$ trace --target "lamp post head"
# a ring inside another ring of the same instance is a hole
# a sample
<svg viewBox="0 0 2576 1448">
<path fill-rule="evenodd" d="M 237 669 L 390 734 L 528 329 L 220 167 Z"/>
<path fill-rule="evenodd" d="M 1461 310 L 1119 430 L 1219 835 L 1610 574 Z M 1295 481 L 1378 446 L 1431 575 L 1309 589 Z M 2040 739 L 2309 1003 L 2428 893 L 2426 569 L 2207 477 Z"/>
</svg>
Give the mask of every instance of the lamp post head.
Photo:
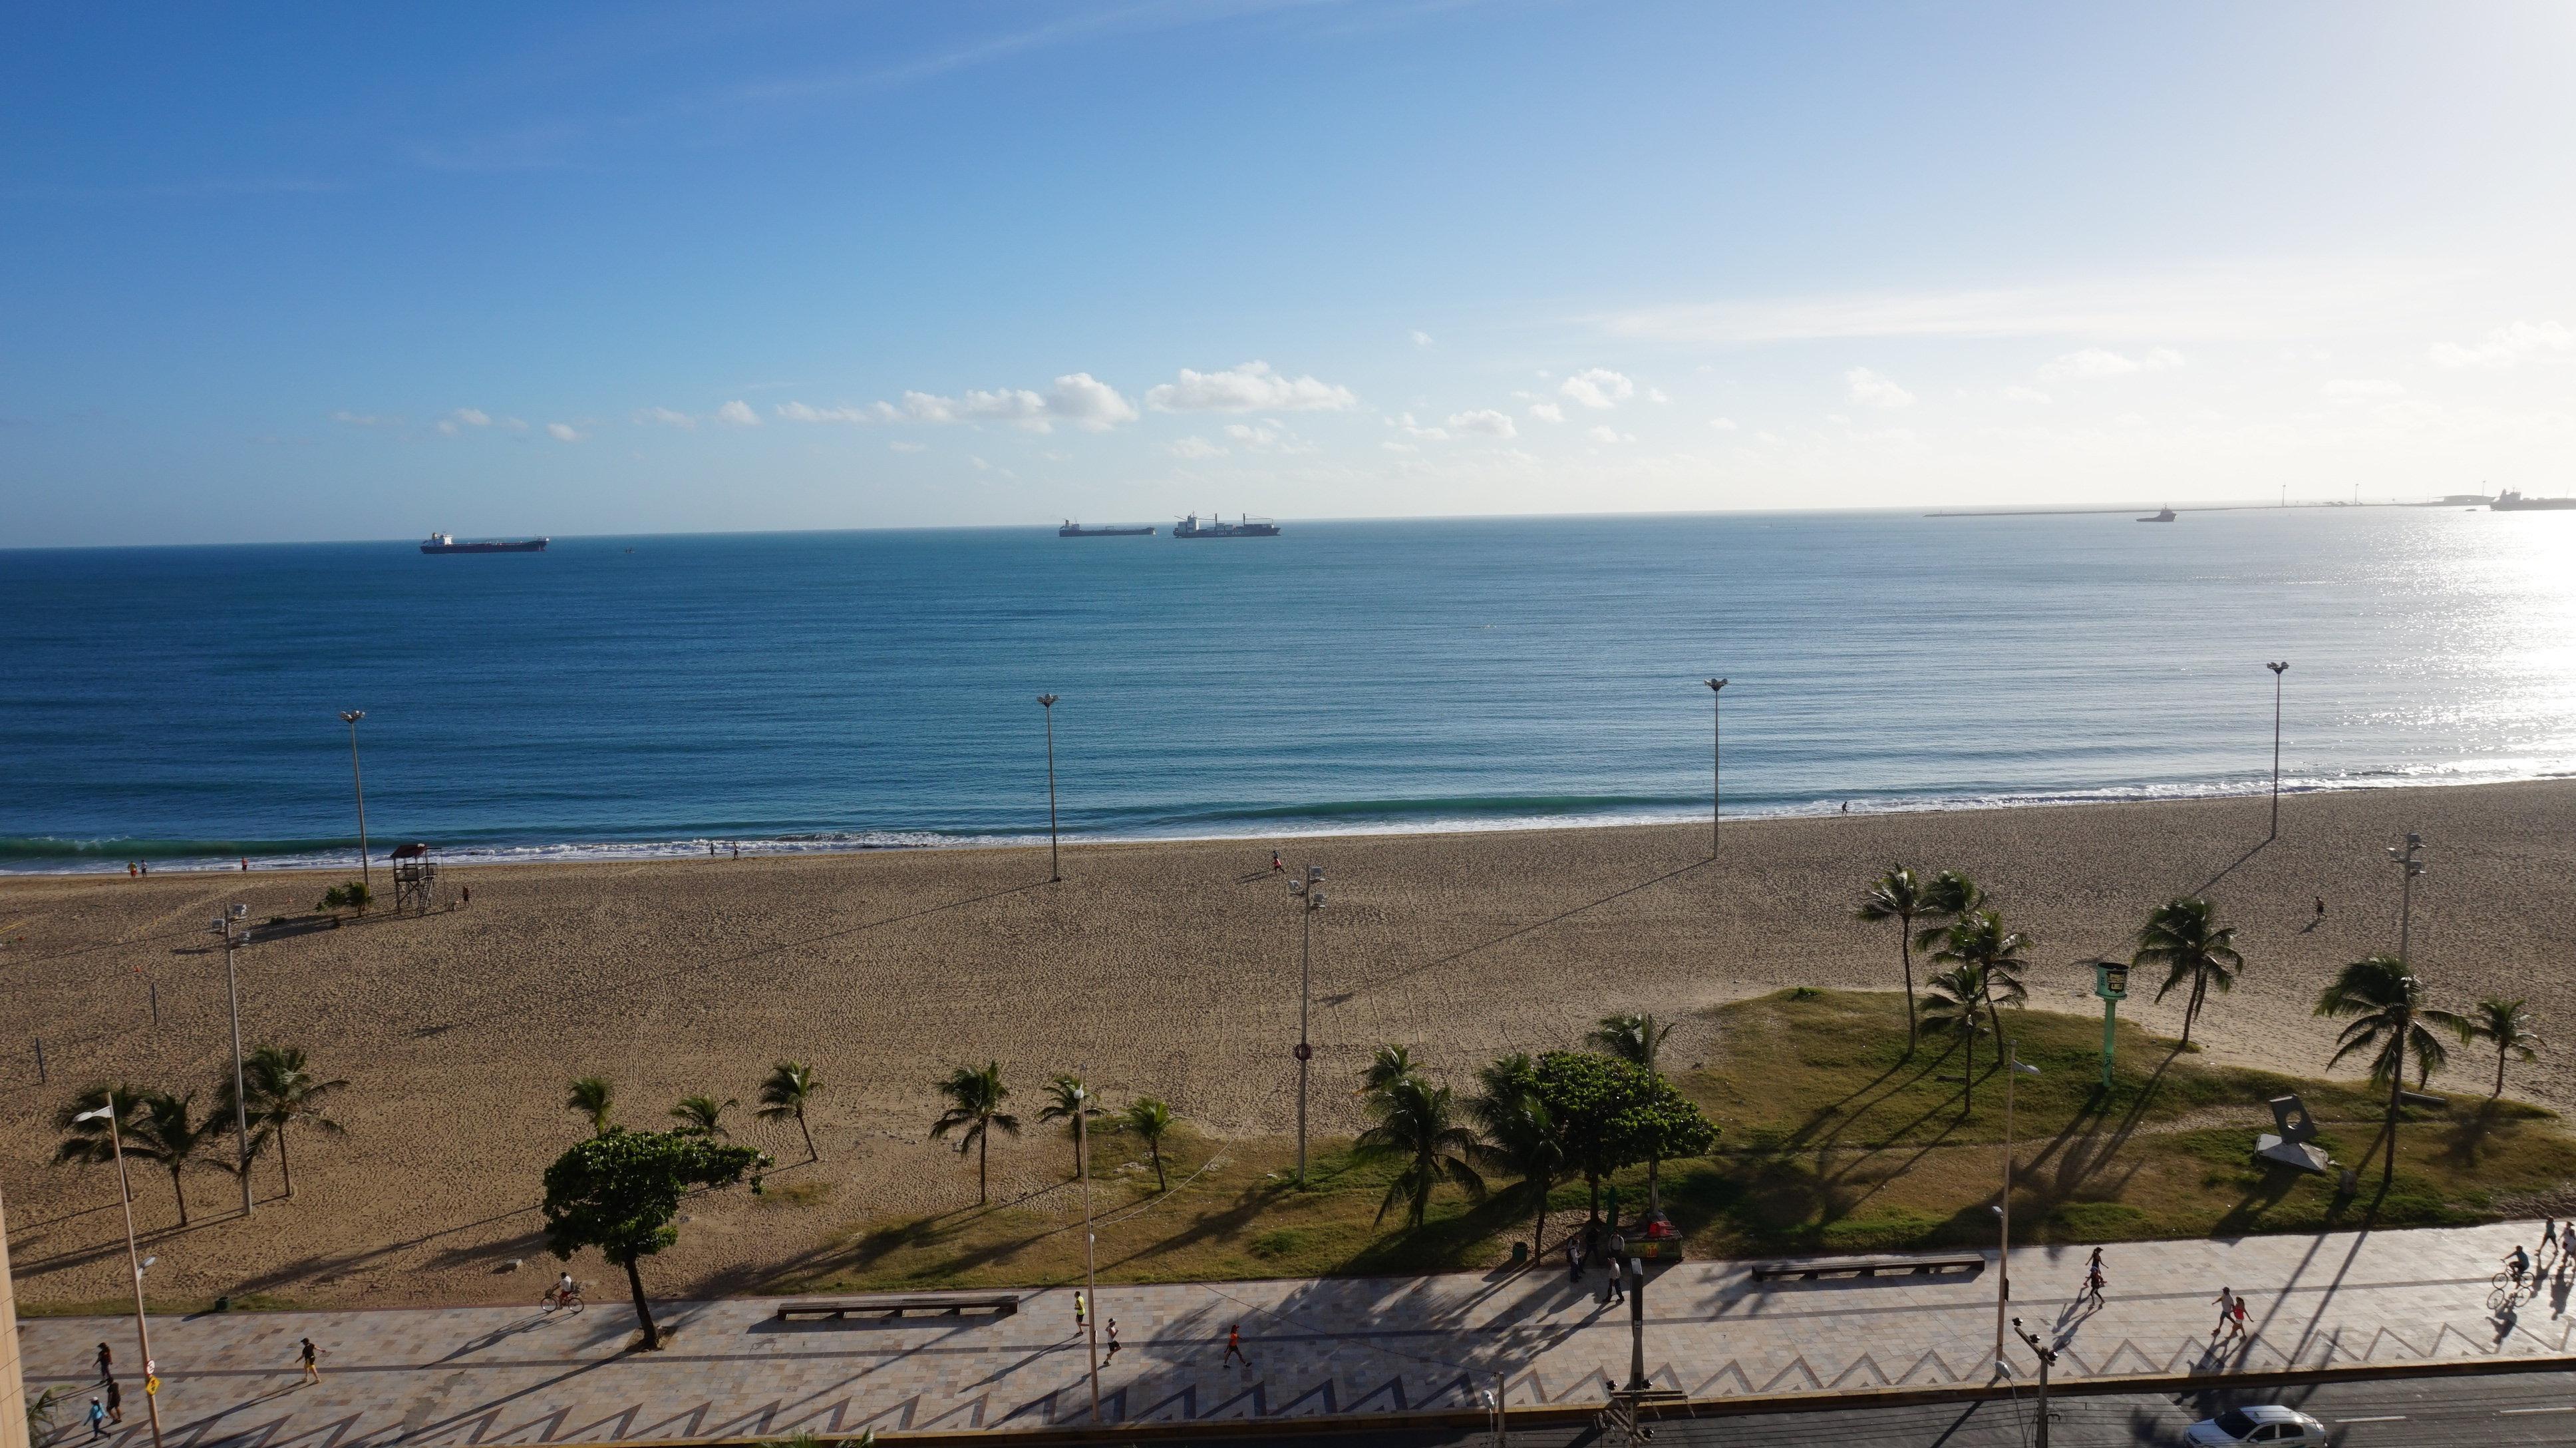
<svg viewBox="0 0 2576 1448">
<path fill-rule="evenodd" d="M 344 710 L 339 712 L 339 716 L 344 722 L 353 726 L 367 716 L 365 710 Z"/>
<path fill-rule="evenodd" d="M 1714 692 L 1722 690 L 1729 682 L 1728 678 L 1719 677 L 1705 680 L 1706 685 Z"/>
<path fill-rule="evenodd" d="M 1058 702 L 1059 696 L 1049 693 L 1037 696 L 1037 700 L 1042 707 L 1051 708 L 1054 703 Z"/>
<path fill-rule="evenodd" d="M 77 1123 L 102 1118 L 113 1119 L 113 1105 L 112 1100 L 110 1103 L 76 1115 L 72 1119 Z"/>
<path fill-rule="evenodd" d="M 2266 667 L 2278 676 L 2284 672 L 2290 666 L 2287 661 L 2267 662 Z"/>
</svg>

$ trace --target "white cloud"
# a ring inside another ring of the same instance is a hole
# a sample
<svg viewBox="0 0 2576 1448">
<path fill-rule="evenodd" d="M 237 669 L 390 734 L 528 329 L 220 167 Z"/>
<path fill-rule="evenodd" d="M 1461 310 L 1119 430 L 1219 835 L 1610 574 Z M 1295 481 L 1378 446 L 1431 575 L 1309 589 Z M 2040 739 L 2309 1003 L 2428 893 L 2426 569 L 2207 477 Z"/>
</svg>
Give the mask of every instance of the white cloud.
<svg viewBox="0 0 2576 1448">
<path fill-rule="evenodd" d="M 1735 431 L 1738 427 L 1737 422 L 1731 418 L 1721 416 L 1709 418 L 1708 423 L 1711 428 L 1722 431 Z"/>
<path fill-rule="evenodd" d="M 915 391 L 904 392 L 902 412 L 917 421 L 940 424 L 962 421 L 998 421 L 1037 433 L 1050 432 L 1056 422 L 1066 422 L 1089 431 L 1103 431 L 1138 418 L 1137 408 L 1116 390 L 1085 372 L 1058 376 L 1044 394 L 1026 389 L 970 390 L 955 398 Z M 893 417 L 896 410 L 879 402 L 864 420 Z"/>
<path fill-rule="evenodd" d="M 1383 449 L 1392 452 L 1406 454 L 1412 454 L 1419 453 L 1420 449 L 1416 444 L 1400 442 L 1390 439 L 1380 441 L 1379 446 Z"/>
<path fill-rule="evenodd" d="M 571 425 L 559 422 L 550 422 L 545 425 L 545 432 L 559 442 L 571 443 L 581 441 L 585 435 Z"/>
<path fill-rule="evenodd" d="M 952 399 L 915 391 L 907 391 L 902 394 L 903 411 L 916 421 L 941 424 L 957 421 L 956 403 Z"/>
<path fill-rule="evenodd" d="M 638 424 L 655 424 L 685 428 L 695 428 L 697 420 L 690 414 L 659 406 L 640 409 L 633 414 L 633 421 Z"/>
<path fill-rule="evenodd" d="M 2382 379 L 2334 379 L 2321 384 L 2320 393 L 2331 400 L 2350 401 L 2397 396 L 2405 392 L 2403 385 L 2392 380 Z"/>
<path fill-rule="evenodd" d="M 2014 385 L 2004 388 L 2001 395 L 2005 401 L 2034 404 L 2049 404 L 2053 402 L 2051 395 L 2043 391 L 2025 386 Z"/>
<path fill-rule="evenodd" d="M 1659 405 L 1670 403 L 1670 398 L 1661 388 L 1648 388 L 1645 395 L 1648 402 Z"/>
<path fill-rule="evenodd" d="M 1490 409 L 1475 409 L 1453 414 L 1446 419 L 1446 426 L 1463 434 L 1482 435 L 1505 439 L 1515 437 L 1517 431 L 1512 419 L 1505 413 Z"/>
<path fill-rule="evenodd" d="M 926 452 L 926 445 L 915 441 L 898 439 L 888 442 L 889 451 L 908 454 Z"/>
<path fill-rule="evenodd" d="M 1416 329 L 1410 333 L 1411 340 L 1416 347 L 1422 349 L 1432 349 L 1435 345 L 1433 338 L 1426 332 Z"/>
<path fill-rule="evenodd" d="M 1890 408 L 1910 406 L 1915 400 L 1914 395 L 1893 381 L 1865 367 L 1854 367 L 1844 374 L 1851 401 L 1865 405 Z"/>
<path fill-rule="evenodd" d="M 2184 365 L 2182 354 L 2170 348 L 2157 346 L 2136 357 L 2102 348 L 2087 348 L 2057 356 L 2039 369 L 2039 377 L 2050 380 L 2095 379 L 2174 369 Z"/>
<path fill-rule="evenodd" d="M 489 414 L 479 409 L 471 408 L 457 408 L 449 416 L 455 422 L 463 426 L 484 427 L 492 425 L 493 419 Z"/>
<path fill-rule="evenodd" d="M 2544 351 L 2565 351 L 2576 344 L 2576 333 L 2554 321 L 2535 322 L 2521 320 L 2489 332 L 2483 341 L 2471 347 L 2448 342 L 2433 344 L 2427 355 L 2433 364 L 2447 369 L 2482 368 L 2509 368 Z"/>
<path fill-rule="evenodd" d="M 1414 415 L 1408 412 L 1395 419 L 1390 420 L 1390 425 L 1398 426 L 1410 436 L 1420 439 L 1435 441 L 1446 441 L 1449 435 L 1446 430 L 1439 427 L 1424 427 L 1417 424 Z"/>
<path fill-rule="evenodd" d="M 1341 410 L 1357 406 L 1357 398 L 1348 388 L 1323 382 L 1310 375 L 1292 378 L 1275 373 L 1266 363 L 1257 360 L 1210 374 L 1182 368 L 1176 382 L 1156 385 L 1146 393 L 1146 403 L 1155 410 L 1177 412 L 1202 411 L 1231 412 Z"/>
<path fill-rule="evenodd" d="M 1562 395 L 1588 408 L 1609 409 L 1634 396 L 1636 390 L 1633 381 L 1624 375 L 1607 369 L 1591 368 L 1568 377 L 1560 389 Z"/>
<path fill-rule="evenodd" d="M 1623 434 L 1605 424 L 1586 429 L 1586 437 L 1597 444 L 1612 445 L 1636 441 L 1632 434 Z"/>
<path fill-rule="evenodd" d="M 856 424 L 866 424 L 899 421 L 904 415 L 890 405 L 880 401 L 861 406 L 816 407 L 799 401 L 791 401 L 774 407 L 775 414 L 785 420 L 810 423 L 840 422 Z"/>
<path fill-rule="evenodd" d="M 1204 438 L 1194 435 L 1182 438 L 1166 445 L 1166 450 L 1175 457 L 1194 460 L 1225 456 L 1226 450 Z"/>
<path fill-rule="evenodd" d="M 1564 419 L 1563 408 L 1558 404 L 1551 402 L 1538 402 L 1530 405 L 1527 410 L 1530 416 L 1536 419 L 1552 423 L 1562 423 Z"/>
<path fill-rule="evenodd" d="M 1225 426 L 1224 433 L 1235 443 L 1253 450 L 1292 452 L 1312 451 L 1312 447 L 1299 444 L 1289 430 L 1274 422 L 1265 421 L 1255 424 L 1232 423 Z"/>
<path fill-rule="evenodd" d="M 404 420 L 399 416 L 355 413 L 343 410 L 330 413 L 332 420 L 346 425 L 371 429 L 383 429 L 400 427 Z"/>
<path fill-rule="evenodd" d="M 730 400 L 719 407 L 714 414 L 717 420 L 735 426 L 749 427 L 761 425 L 761 418 L 748 404 L 740 400 Z"/>
</svg>

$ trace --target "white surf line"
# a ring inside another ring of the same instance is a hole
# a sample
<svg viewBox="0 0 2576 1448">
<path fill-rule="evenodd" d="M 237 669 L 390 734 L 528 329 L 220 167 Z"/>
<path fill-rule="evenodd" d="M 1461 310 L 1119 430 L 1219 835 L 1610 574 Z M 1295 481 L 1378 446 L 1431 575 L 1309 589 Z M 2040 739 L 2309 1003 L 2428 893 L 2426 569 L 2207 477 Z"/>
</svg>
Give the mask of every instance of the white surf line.
<svg viewBox="0 0 2576 1448">
<path fill-rule="evenodd" d="M 2576 1412 L 2576 1406 L 2555 1406 L 2553 1407 L 2541 1407 L 2497 1410 L 2498 1415 L 2550 1414 Z"/>
</svg>

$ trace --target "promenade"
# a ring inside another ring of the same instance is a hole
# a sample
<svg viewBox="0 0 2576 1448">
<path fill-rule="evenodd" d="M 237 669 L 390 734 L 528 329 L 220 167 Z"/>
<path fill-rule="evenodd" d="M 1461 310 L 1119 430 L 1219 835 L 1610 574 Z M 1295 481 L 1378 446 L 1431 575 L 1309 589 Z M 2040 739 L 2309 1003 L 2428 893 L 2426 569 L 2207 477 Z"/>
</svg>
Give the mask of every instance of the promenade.
<svg viewBox="0 0 2576 1448">
<path fill-rule="evenodd" d="M 167 1442 L 175 1445 L 340 1448 L 925 1430 L 972 1431 L 1088 1422 L 1091 1404 L 1070 1290 L 1032 1292 L 1015 1317 L 780 1323 L 764 1298 L 660 1305 L 677 1334 L 662 1353 L 631 1354 L 632 1310 L 592 1260 L 594 1302 L 578 1316 L 505 1308 L 211 1314 L 154 1320 Z M 1122 1347 L 1100 1372 L 1105 1419 L 1162 1422 L 1462 1408 L 1501 1382 L 1513 1406 L 1600 1401 L 1606 1377 L 1626 1377 L 1629 1312 L 1599 1303 L 1597 1271 L 1576 1288 L 1561 1269 L 1520 1273 L 1104 1287 L 1098 1310 L 1118 1323 Z M 2085 1249 L 2018 1249 L 2011 1257 L 2016 1313 L 2063 1349 L 2060 1378 L 2556 1355 L 2571 1350 L 2570 1278 L 2558 1276 L 2508 1314 L 2489 1311 L 2489 1281 L 2508 1248 L 2537 1240 L 2537 1223 L 2472 1228 L 2110 1246 L 2107 1302 L 2078 1305 Z M 1654 1383 L 1699 1397 L 1984 1381 L 1991 1375 L 1996 1283 L 1992 1263 L 1977 1277 L 1755 1283 L 1743 1263 L 1678 1264 L 1650 1279 L 1646 1359 Z M 82 1441 L 94 1345 L 104 1338 L 129 1369 L 135 1347 L 130 1319 L 37 1317 L 23 1325 L 30 1390 L 71 1389 L 58 1442 Z M 2221 1285 L 2249 1299 L 2248 1337 L 2211 1346 Z M 323 1350 L 323 1382 L 300 1384 L 296 1342 L 309 1334 Z M 122 1448 L 147 1442 L 141 1393 L 128 1386 Z M 1221 1363 L 1228 1330 L 1239 1323 L 1250 1365 Z"/>
</svg>

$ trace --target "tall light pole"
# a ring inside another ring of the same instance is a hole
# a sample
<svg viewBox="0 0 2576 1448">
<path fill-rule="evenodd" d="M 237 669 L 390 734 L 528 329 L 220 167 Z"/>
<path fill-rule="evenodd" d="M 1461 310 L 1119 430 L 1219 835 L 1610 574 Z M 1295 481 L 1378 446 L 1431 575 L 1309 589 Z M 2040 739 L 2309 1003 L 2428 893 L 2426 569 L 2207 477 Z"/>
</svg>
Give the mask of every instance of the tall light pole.
<svg viewBox="0 0 2576 1448">
<path fill-rule="evenodd" d="M 1307 1183 L 1308 1134 L 1308 1091 L 1312 1053 L 1309 1035 L 1311 968 L 1311 935 L 1314 916 L 1326 903 L 1321 887 L 1323 872 L 1320 866 L 1307 866 L 1303 879 L 1290 882 L 1290 894 L 1299 901 L 1302 920 L 1300 1010 L 1300 1038 L 1294 1052 L 1298 1065 L 1298 1148 L 1297 1185 L 1302 1189 Z"/>
<path fill-rule="evenodd" d="M 2044 1344 L 2037 1335 L 2025 1330 L 2021 1318 L 2015 1317 L 2011 1320 L 2015 1334 L 2023 1339 L 2038 1360 L 2039 1370 L 2036 1406 L 2036 1448 L 2050 1448 L 2048 1395 L 2050 1372 L 2059 1354 Z"/>
<path fill-rule="evenodd" d="M 235 952 L 247 942 L 247 930 L 238 938 L 234 932 L 235 923 L 246 919 L 248 906 L 237 902 L 212 922 L 213 928 L 222 936 L 230 1016 L 237 1143 L 237 1171 L 241 1192 L 241 1210 L 246 1219 L 252 1214 L 251 1151 L 247 1136 L 244 1067 Z"/>
<path fill-rule="evenodd" d="M 115 1097 L 111 1091 L 102 1106 L 74 1117 L 75 1122 L 105 1118 L 109 1125 L 122 1206 L 134 1295 L 136 1325 L 146 1384 L 146 1399 L 154 1448 L 161 1448 L 162 1439 L 156 1392 L 152 1391 L 155 1370 L 150 1343 L 143 1287 L 144 1262 L 138 1259 L 130 1196 L 121 1151 L 121 1129 L 115 1114 Z"/>
<path fill-rule="evenodd" d="M 1058 847 L 1058 825 L 1055 768 L 1052 745 L 1052 707 L 1058 700 L 1059 696 L 1050 693 L 1037 696 L 1037 701 L 1041 704 L 1046 723 L 1046 739 L 1050 817 L 1050 883 L 1061 881 Z"/>
<path fill-rule="evenodd" d="M 365 716 L 364 710 L 344 710 L 338 715 L 349 727 L 353 777 L 359 835 L 363 885 L 371 886 L 365 823 L 362 773 L 360 767 L 357 731 L 357 725 Z"/>
<path fill-rule="evenodd" d="M 1722 690 L 1730 680 L 1719 676 L 1704 681 L 1712 691 L 1713 705 L 1712 769 L 1712 857 L 1717 856 L 1719 823 L 1722 812 Z"/>
<path fill-rule="evenodd" d="M 1087 1309 L 1084 1314 L 1089 1354 L 1089 1377 L 1092 1419 L 1096 1425 L 1101 1418 L 1097 1324 L 1101 1316 L 1095 1277 L 1095 1237 L 1093 1229 L 1091 1189 L 1087 1153 L 1088 1080 L 1084 1085 L 1077 1085 L 1075 1092 L 1075 1123 L 1078 1173 L 1081 1177 L 1085 1226 L 1085 1278 L 1084 1299 Z"/>
<path fill-rule="evenodd" d="M 2280 795 L 2281 740 L 2282 732 L 2282 676 L 2290 665 L 2286 660 L 2266 663 L 2267 669 L 2274 673 L 2276 683 L 2275 744 L 2274 748 L 2270 839 L 2277 839 Z"/>
<path fill-rule="evenodd" d="M 1998 1211 L 2000 1222 L 1995 1360 L 1999 1372 L 2005 1370 L 2005 1337 L 2009 1299 L 2010 1202 L 2014 1173 L 2014 1087 L 2018 1074 L 2039 1074 L 2037 1067 L 2018 1061 L 2016 1042 L 2007 1040 L 2004 1046 L 2007 1109 L 2003 1145 L 2003 1173 L 2002 1194 Z"/>
<path fill-rule="evenodd" d="M 29 1441 L 21 1352 L 6 1236 L 5 1203 L 0 1203 L 0 1448 L 27 1448 Z"/>
<path fill-rule="evenodd" d="M 2401 934 L 2399 958 L 2401 964 L 2411 964 L 2411 898 L 2413 882 L 2425 873 L 2426 867 L 2422 859 L 2422 836 L 2415 831 L 2405 834 L 2403 847 L 2389 847 L 2386 852 L 2390 860 L 2400 866 L 2402 875 L 2401 894 Z"/>
</svg>

